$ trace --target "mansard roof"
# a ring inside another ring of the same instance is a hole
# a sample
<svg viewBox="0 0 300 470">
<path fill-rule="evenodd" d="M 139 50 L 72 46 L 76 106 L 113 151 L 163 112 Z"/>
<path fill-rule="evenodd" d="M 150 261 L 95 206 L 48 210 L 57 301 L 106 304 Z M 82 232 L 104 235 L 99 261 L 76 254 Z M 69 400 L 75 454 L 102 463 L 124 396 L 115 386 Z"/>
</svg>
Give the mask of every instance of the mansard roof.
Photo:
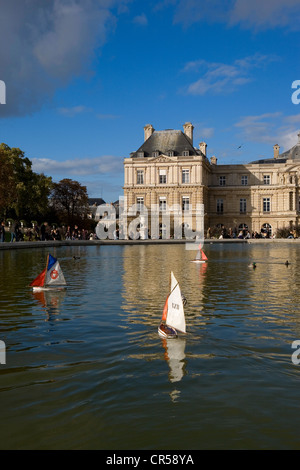
<svg viewBox="0 0 300 470">
<path fill-rule="evenodd" d="M 264 164 L 262 163 L 271 164 L 275 164 L 284 163 L 288 160 L 300 160 L 300 131 L 298 134 L 298 140 L 297 144 L 290 149 L 280 154 L 277 158 L 263 159 L 251 162 L 249 163 L 254 164 Z"/>
<path fill-rule="evenodd" d="M 161 131 L 154 131 L 152 135 L 141 145 L 137 151 L 132 153 L 130 157 L 138 157 L 140 152 L 144 152 L 144 157 L 152 157 L 154 152 L 158 151 L 160 155 L 161 154 L 168 155 L 168 153 L 173 151 L 175 156 L 179 155 L 183 155 L 183 151 L 189 151 L 189 155 L 201 155 L 201 152 L 193 147 L 192 142 L 186 134 L 179 130 L 168 129 Z"/>
<path fill-rule="evenodd" d="M 293 160 L 298 159 L 296 160 L 300 159 L 300 132 L 298 135 L 298 141 L 296 145 L 294 146 L 289 150 L 285 152 L 280 155 L 280 158 L 291 159 Z"/>
<path fill-rule="evenodd" d="M 285 158 L 270 158 L 268 159 L 260 159 L 255 161 L 251 161 L 250 164 L 276 164 L 285 163 L 287 159 Z"/>
</svg>

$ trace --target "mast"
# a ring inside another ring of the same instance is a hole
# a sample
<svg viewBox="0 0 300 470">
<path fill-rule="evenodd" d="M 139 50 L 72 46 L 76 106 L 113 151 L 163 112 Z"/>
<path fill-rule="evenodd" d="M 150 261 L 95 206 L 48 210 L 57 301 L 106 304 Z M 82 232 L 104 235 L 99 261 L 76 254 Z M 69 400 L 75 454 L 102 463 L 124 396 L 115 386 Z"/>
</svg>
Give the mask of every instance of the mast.
<svg viewBox="0 0 300 470">
<path fill-rule="evenodd" d="M 46 278 L 47 271 L 49 260 L 49 254 L 48 252 L 47 258 L 45 271 L 45 275 L 43 284 L 43 288 L 45 286 Z"/>
</svg>

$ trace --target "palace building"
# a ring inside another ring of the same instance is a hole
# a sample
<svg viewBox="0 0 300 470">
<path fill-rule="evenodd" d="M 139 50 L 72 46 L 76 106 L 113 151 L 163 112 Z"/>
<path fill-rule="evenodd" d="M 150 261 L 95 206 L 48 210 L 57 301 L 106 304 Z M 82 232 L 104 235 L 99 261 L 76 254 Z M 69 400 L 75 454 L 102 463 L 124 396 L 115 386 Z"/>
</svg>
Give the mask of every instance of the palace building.
<svg viewBox="0 0 300 470">
<path fill-rule="evenodd" d="M 204 204 L 204 229 L 223 226 L 236 230 L 247 229 L 251 232 L 267 232 L 276 234 L 277 229 L 288 227 L 297 226 L 300 218 L 300 132 L 298 136 L 298 143 L 290 150 L 281 154 L 279 145 L 274 145 L 272 158 L 253 161 L 247 164 L 218 165 L 215 155 L 208 159 L 206 142 L 200 142 L 198 148 L 193 145 L 193 125 L 187 122 L 183 127 L 183 131 L 171 129 L 156 131 L 151 124 L 144 127 L 144 142 L 137 150 L 124 159 L 124 193 L 129 207 L 135 205 L 139 211 L 146 207 L 149 213 L 156 204 L 161 216 L 171 208 L 178 207 L 183 211 L 189 209 L 195 218 L 197 204 Z"/>
</svg>

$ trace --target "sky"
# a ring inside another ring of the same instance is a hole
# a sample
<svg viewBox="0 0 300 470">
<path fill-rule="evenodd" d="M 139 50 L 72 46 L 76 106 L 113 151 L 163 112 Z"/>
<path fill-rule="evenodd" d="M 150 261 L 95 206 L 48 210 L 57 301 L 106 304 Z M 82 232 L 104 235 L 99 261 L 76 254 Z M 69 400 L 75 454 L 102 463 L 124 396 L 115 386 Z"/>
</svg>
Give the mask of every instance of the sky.
<svg viewBox="0 0 300 470">
<path fill-rule="evenodd" d="M 53 177 L 53 181 L 70 178 L 86 186 L 90 198 L 102 198 L 107 202 L 113 202 L 123 195 L 124 174 L 123 161 L 144 142 L 144 126 L 151 123 L 156 130 L 172 129 L 181 130 L 186 121 L 194 125 L 194 147 L 206 141 L 208 158 L 216 156 L 219 164 L 241 164 L 273 156 L 273 145 L 278 144 L 282 153 L 296 144 L 300 125 L 300 0 L 117 0 L 0 0 L 0 135 L 0 142 L 21 149 L 32 162 L 34 171 Z"/>
</svg>

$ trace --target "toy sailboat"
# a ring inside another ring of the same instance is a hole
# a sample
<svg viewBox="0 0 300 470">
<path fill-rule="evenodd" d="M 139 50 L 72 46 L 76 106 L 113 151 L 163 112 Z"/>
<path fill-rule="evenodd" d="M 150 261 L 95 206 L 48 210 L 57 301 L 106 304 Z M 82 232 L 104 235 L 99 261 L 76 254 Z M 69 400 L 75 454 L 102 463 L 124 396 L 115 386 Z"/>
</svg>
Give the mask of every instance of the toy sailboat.
<svg viewBox="0 0 300 470">
<path fill-rule="evenodd" d="M 186 327 L 184 311 L 183 302 L 181 291 L 178 283 L 172 271 L 171 274 L 171 290 L 166 300 L 164 308 L 160 326 L 158 328 L 158 334 L 163 338 L 167 338 L 169 339 L 177 337 L 177 330 L 181 331 L 182 333 L 186 333 Z"/>
<path fill-rule="evenodd" d="M 199 248 L 195 259 L 190 261 L 197 263 L 205 263 L 208 259 L 204 252 L 203 251 L 201 247 L 201 245 L 199 245 Z"/>
<path fill-rule="evenodd" d="M 47 257 L 47 261 L 45 269 L 33 280 L 30 284 L 34 291 L 43 290 L 54 287 L 62 286 L 67 285 L 61 268 L 58 260 L 49 254 Z"/>
</svg>

